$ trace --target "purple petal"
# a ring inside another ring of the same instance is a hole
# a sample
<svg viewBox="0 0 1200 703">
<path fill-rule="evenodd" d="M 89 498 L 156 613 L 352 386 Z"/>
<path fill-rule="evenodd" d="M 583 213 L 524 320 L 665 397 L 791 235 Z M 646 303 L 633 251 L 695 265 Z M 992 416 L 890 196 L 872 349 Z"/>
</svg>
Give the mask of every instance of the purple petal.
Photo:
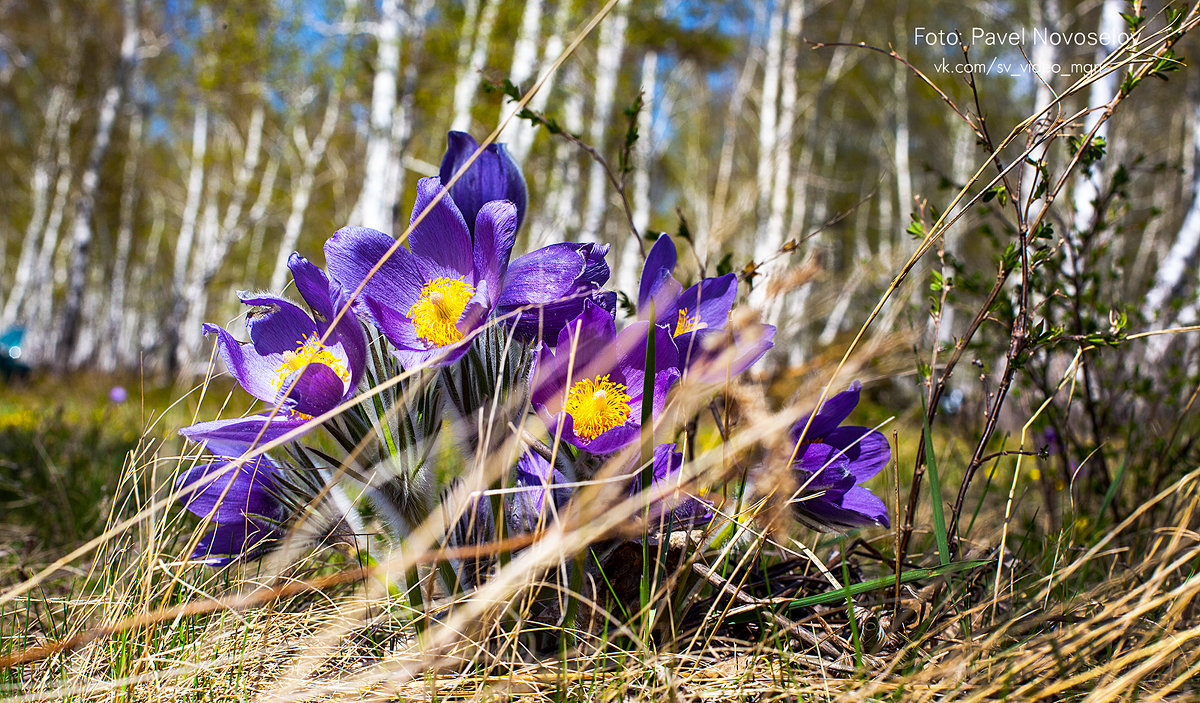
<svg viewBox="0 0 1200 703">
<path fill-rule="evenodd" d="M 846 448 L 846 454 L 850 459 L 848 470 L 855 475 L 859 483 L 874 477 L 887 464 L 891 456 L 890 446 L 885 436 L 880 432 L 864 427 L 847 426 L 838 428 L 824 437 L 824 443 Z"/>
<path fill-rule="evenodd" d="M 824 531 L 845 531 L 873 525 L 890 526 L 886 505 L 879 498 L 863 487 L 853 486 L 842 495 L 834 498 L 826 496 L 817 496 L 791 503 L 793 509 L 809 527 Z"/>
<path fill-rule="evenodd" d="M 849 415 L 858 403 L 861 386 L 861 382 L 853 381 L 848 390 L 839 393 L 828 399 L 813 419 L 806 434 L 806 442 L 808 437 L 821 437 L 836 429 Z M 808 422 L 809 416 L 805 416 L 792 427 L 793 440 L 797 440 Z"/>
<path fill-rule="evenodd" d="M 334 318 L 343 308 L 347 308 L 334 329 L 333 341 L 340 345 L 346 358 L 351 378 L 347 391 L 347 395 L 357 388 L 365 369 L 367 349 L 367 339 L 362 326 L 354 313 L 349 307 L 345 293 L 335 281 L 331 286 L 331 307 L 334 311 Z"/>
<path fill-rule="evenodd" d="M 317 325 L 306 311 L 288 300 L 272 296 L 251 296 L 241 295 L 242 303 L 267 309 L 263 312 L 253 310 L 248 313 L 245 322 L 254 349 L 262 356 L 292 352 L 302 346 L 305 337 L 317 334 Z"/>
<path fill-rule="evenodd" d="M 267 402 L 274 402 L 276 391 L 275 382 L 282 359 L 278 354 L 267 359 L 259 354 L 252 345 L 242 345 L 227 331 L 215 325 L 204 324 L 204 334 L 216 334 L 218 351 L 228 370 L 245 390 L 252 395 Z"/>
<path fill-rule="evenodd" d="M 723 328 L 727 324 L 732 307 L 736 299 L 737 291 L 736 275 L 731 273 L 721 277 L 707 278 L 683 292 L 676 299 L 673 306 L 665 309 L 657 308 L 658 323 L 667 325 L 674 333 L 678 333 L 677 325 L 682 311 L 688 319 L 695 319 L 707 329 Z"/>
<path fill-rule="evenodd" d="M 400 245 L 384 260 L 385 255 L 397 243 L 392 237 L 372 229 L 357 227 L 347 227 L 339 230 L 327 240 L 324 247 L 328 270 L 348 298 L 362 285 L 362 292 L 351 302 L 355 309 L 364 316 L 371 316 L 364 298 L 371 297 L 383 304 L 406 313 L 418 300 L 425 281 L 420 275 L 409 251 Z M 382 265 L 372 274 L 372 270 L 382 260 Z"/>
<path fill-rule="evenodd" d="M 238 458 L 252 447 L 264 445 L 277 439 L 306 424 L 309 420 L 289 413 L 278 413 L 272 418 L 268 413 L 243 417 L 202 422 L 180 429 L 179 433 L 191 441 L 201 444 L 212 454 L 228 458 Z"/>
<path fill-rule="evenodd" d="M 452 272 L 458 277 L 473 277 L 474 270 L 472 238 L 466 223 L 449 194 L 439 197 L 443 190 L 440 180 L 436 177 L 427 177 L 418 182 L 417 194 L 410 223 L 415 222 L 422 212 L 433 203 L 429 212 L 413 229 L 409 237 L 409 247 L 414 256 L 436 263 Z"/>
<path fill-rule="evenodd" d="M 677 256 L 675 247 L 671 239 L 667 234 L 658 238 L 648 255 L 644 265 L 638 293 L 638 304 L 639 310 L 647 305 L 652 297 L 657 295 L 663 285 L 671 276 L 677 263 Z"/>
<path fill-rule="evenodd" d="M 313 416 L 322 414 L 337 406 L 346 395 L 346 383 L 328 365 L 313 362 L 306 365 L 297 373 L 288 376 L 280 386 L 275 403 L 287 402 L 297 412 Z"/>
<path fill-rule="evenodd" d="M 266 516 L 275 519 L 281 519 L 283 508 L 272 492 L 276 487 L 270 462 L 260 457 L 235 468 L 231 462 L 223 461 L 197 466 L 181 474 L 176 481 L 176 488 L 183 492 L 181 499 L 189 511 L 201 517 L 211 517 L 212 521 L 219 524 L 239 523 L 249 514 Z"/>
<path fill-rule="evenodd" d="M 682 365 L 689 376 L 706 383 L 720 383 L 747 370 L 772 348 L 776 327 L 768 325 L 757 325 L 736 333 L 728 329 L 703 329 L 673 337 Z M 732 356 L 725 352 L 730 349 L 735 350 Z"/>
<path fill-rule="evenodd" d="M 546 524 L 550 517 L 550 510 L 546 503 L 546 495 L 551 493 L 556 511 L 564 507 L 569 499 L 571 492 L 570 488 L 549 488 L 556 484 L 567 483 L 566 477 L 560 472 L 552 467 L 544 457 L 531 451 L 526 451 L 518 461 L 514 474 L 514 487 L 522 489 L 512 494 L 508 502 L 508 520 L 515 533 L 535 532 L 539 524 Z"/>
<path fill-rule="evenodd" d="M 519 168 L 503 144 L 494 143 L 485 148 L 476 160 L 451 187 L 451 195 L 469 225 L 473 225 L 477 234 L 476 215 L 488 201 L 509 200 L 516 208 L 516 230 L 520 227 L 525 215 L 527 202 L 527 193 L 524 179 Z M 478 144 L 472 136 L 464 132 L 451 131 L 447 137 L 448 146 L 439 170 L 439 175 L 441 183 L 449 183 L 457 171 L 464 166 L 478 148 Z"/>
<path fill-rule="evenodd" d="M 214 567 L 224 567 L 236 561 L 253 559 L 271 549 L 279 539 L 280 533 L 278 529 L 254 520 L 244 519 L 239 522 L 219 525 L 200 539 L 191 557 L 194 560 L 202 560 L 206 565 Z"/>
<path fill-rule="evenodd" d="M 330 283 L 325 273 L 319 268 L 294 251 L 289 257 L 288 266 L 291 271 L 297 289 L 304 300 L 314 313 L 322 318 L 318 327 L 323 332 L 326 324 L 333 320 L 335 311 L 331 302 Z"/>
<path fill-rule="evenodd" d="M 509 201 L 493 201 L 485 204 L 479 211 L 475 224 L 474 264 L 476 280 L 486 281 L 492 291 L 499 292 L 502 278 L 507 270 L 510 256 L 514 244 L 518 221 L 516 207 Z"/>
<path fill-rule="evenodd" d="M 587 262 L 586 255 L 573 245 L 565 244 L 553 244 L 517 258 L 508 268 L 498 302 L 498 306 L 511 309 L 527 305 L 554 302 L 576 291 L 577 283 L 584 274 Z"/>
</svg>

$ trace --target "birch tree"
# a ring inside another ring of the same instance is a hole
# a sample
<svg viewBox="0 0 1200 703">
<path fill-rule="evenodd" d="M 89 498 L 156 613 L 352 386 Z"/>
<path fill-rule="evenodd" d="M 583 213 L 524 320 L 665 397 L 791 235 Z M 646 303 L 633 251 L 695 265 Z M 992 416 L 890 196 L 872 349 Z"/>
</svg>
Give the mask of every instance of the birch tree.
<svg viewBox="0 0 1200 703">
<path fill-rule="evenodd" d="M 391 162 L 395 160 L 392 139 L 397 103 L 397 84 L 401 53 L 400 48 L 402 21 L 400 0 L 382 0 L 379 19 L 375 26 L 374 34 L 377 45 L 375 70 L 373 78 L 363 185 L 357 208 L 358 223 L 363 226 L 387 232 L 391 230 L 397 194 L 389 185 L 389 175 L 393 170 Z"/>
<path fill-rule="evenodd" d="M 625 47 L 629 0 L 620 0 L 610 14 L 601 25 L 596 59 L 593 107 L 587 134 L 590 145 L 603 152 L 607 127 L 613 106 L 621 57 Z M 608 184 L 603 167 L 593 160 L 589 165 L 587 180 L 587 195 L 582 227 L 584 238 L 588 240 L 600 240 L 605 211 L 608 205 Z M 630 234 L 619 239 L 615 248 L 618 268 L 622 257 L 631 255 Z M 617 280 L 613 283 L 619 288 L 629 282 Z"/>
<path fill-rule="evenodd" d="M 461 41 L 466 41 L 471 36 L 470 49 L 464 62 L 460 44 L 459 68 L 454 87 L 453 118 L 450 129 L 458 131 L 469 131 L 471 126 L 471 108 L 481 80 L 481 71 L 487 60 L 490 39 L 497 17 L 500 6 L 499 0 L 482 0 L 482 7 L 477 18 L 469 12 L 464 19 L 464 31 L 469 25 L 473 30 L 461 32 Z"/>
<path fill-rule="evenodd" d="M 758 131 L 758 156 L 756 176 L 757 194 L 757 220 L 753 256 L 754 262 L 764 262 L 777 252 L 777 248 L 770 245 L 768 228 L 771 187 L 779 130 L 778 109 L 780 74 L 782 63 L 783 39 L 786 5 L 780 0 L 773 4 L 767 18 L 765 61 L 763 71 Z M 760 275 L 749 295 L 750 304 L 760 309 L 765 309 L 769 297 L 765 277 Z"/>
<path fill-rule="evenodd" d="M 95 136 L 75 202 L 70 271 L 63 314 L 60 358 L 65 366 L 69 361 L 77 339 L 80 314 L 92 241 L 94 237 L 93 214 L 100 181 L 100 169 L 108 150 L 114 123 L 124 95 L 129 74 L 137 57 L 138 32 L 137 27 L 138 15 L 137 0 L 122 0 L 123 33 L 119 62 L 115 78 L 106 91 L 100 105 Z"/>
</svg>

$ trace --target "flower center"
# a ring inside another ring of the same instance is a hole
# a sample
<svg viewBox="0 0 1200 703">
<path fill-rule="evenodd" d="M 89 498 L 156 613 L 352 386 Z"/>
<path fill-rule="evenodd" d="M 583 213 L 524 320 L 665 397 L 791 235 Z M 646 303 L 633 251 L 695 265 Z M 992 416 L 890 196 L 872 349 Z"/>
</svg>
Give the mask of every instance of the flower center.
<svg viewBox="0 0 1200 703">
<path fill-rule="evenodd" d="M 683 308 L 679 312 L 676 329 L 672 336 L 677 337 L 696 330 L 708 328 L 708 324 L 701 321 L 698 311 L 694 316 L 689 317 L 687 314 L 687 308 Z"/>
<path fill-rule="evenodd" d="M 630 414 L 629 398 L 624 384 L 610 382 L 608 374 L 592 379 L 584 379 L 573 384 L 568 394 L 564 410 L 572 416 L 574 431 L 580 437 L 590 441 L 606 431 L 624 423 Z"/>
<path fill-rule="evenodd" d="M 463 333 L 455 326 L 475 292 L 473 287 L 462 280 L 440 277 L 428 282 L 422 287 L 419 300 L 408 310 L 407 315 L 412 320 L 417 336 L 426 342 L 435 346 L 442 346 L 462 340 Z"/>
<path fill-rule="evenodd" d="M 303 339 L 299 340 L 295 351 L 285 351 L 282 356 L 283 360 L 278 369 L 274 383 L 277 389 L 282 388 L 285 381 L 293 374 L 302 370 L 310 363 L 319 363 L 328 367 L 340 378 L 346 383 L 350 383 L 350 375 L 342 361 L 330 350 L 321 343 L 319 337 L 314 335 L 305 335 Z"/>
</svg>

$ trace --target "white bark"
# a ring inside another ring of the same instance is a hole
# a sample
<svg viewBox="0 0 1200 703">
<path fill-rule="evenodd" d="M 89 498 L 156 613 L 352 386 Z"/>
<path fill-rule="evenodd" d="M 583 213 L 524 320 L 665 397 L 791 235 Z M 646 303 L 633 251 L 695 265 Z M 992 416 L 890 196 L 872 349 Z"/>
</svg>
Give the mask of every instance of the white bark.
<svg viewBox="0 0 1200 703">
<path fill-rule="evenodd" d="M 395 159 L 392 140 L 397 101 L 397 82 L 399 67 L 402 12 L 399 0 L 382 0 L 380 19 L 376 30 L 377 52 L 376 67 L 373 79 L 370 118 L 364 170 L 363 186 L 356 211 L 361 225 L 386 232 L 391 231 L 397 192 L 388 187 Z"/>
<path fill-rule="evenodd" d="M 556 58 L 562 49 L 561 37 L 557 35 L 550 37 L 557 40 L 558 50 L 552 51 L 551 44 L 547 42 L 544 56 L 539 60 L 538 47 L 541 43 L 541 20 L 543 12 L 543 0 L 526 0 L 521 23 L 514 46 L 512 64 L 509 73 L 510 79 L 517 85 L 526 90 L 532 87 L 531 79 L 535 77 L 542 64 Z M 535 127 L 523 120 L 515 120 L 507 129 L 503 141 L 507 142 L 509 151 L 518 164 L 523 163 L 535 136 Z M 538 95 L 548 94 L 551 86 L 544 85 Z M 564 1 L 560 3 L 560 10 L 570 4 Z"/>
<path fill-rule="evenodd" d="M 1056 58 L 1056 47 L 1049 42 L 1039 42 L 1034 44 L 1030 57 L 1033 66 L 1030 74 L 1035 82 L 1034 115 L 1041 112 L 1052 102 L 1054 95 L 1048 84 L 1055 78 L 1050 69 Z M 1044 28 L 1050 31 L 1059 29 L 1061 14 L 1059 10 L 1058 0 L 1041 0 L 1033 3 L 1033 23 L 1035 28 Z M 1031 205 L 1030 200 L 1037 176 L 1037 169 L 1028 163 L 1021 169 L 1019 207 L 1024 210 L 1027 218 Z M 1048 145 L 1034 150 L 1028 157 L 1037 163 L 1045 157 Z M 1044 131 L 1041 125 L 1036 124 L 1031 129 L 1032 135 L 1039 136 Z M 1056 111 L 1052 110 L 1044 116 L 1043 120 L 1049 121 L 1054 119 Z"/>
<path fill-rule="evenodd" d="M 763 262 L 757 288 L 762 293 L 766 292 L 769 284 L 788 268 L 788 257 L 778 255 L 786 240 L 789 188 L 792 182 L 792 150 L 798 89 L 796 79 L 796 73 L 803 15 L 803 0 L 789 0 L 787 7 L 786 36 L 780 76 L 780 108 L 778 125 L 772 140 L 773 164 L 771 170 L 767 221 L 764 239 L 756 243 L 765 255 L 763 259 L 756 257 L 755 262 Z M 765 323 L 778 325 L 786 296 L 786 290 L 769 296 L 762 304 Z"/>
<path fill-rule="evenodd" d="M 182 215 L 179 235 L 176 242 L 172 272 L 172 288 L 176 301 L 175 305 L 177 314 L 172 315 L 172 319 L 179 320 L 178 314 L 184 313 L 187 301 L 183 298 L 204 188 L 205 174 L 205 164 L 208 142 L 208 113 L 205 100 L 196 100 L 196 111 L 193 117 L 191 152 L 184 209 Z M 168 320 L 168 326 L 174 324 Z"/>
<path fill-rule="evenodd" d="M 620 62 L 625 46 L 629 0 L 621 0 L 601 25 L 596 59 L 593 109 L 587 135 L 590 145 L 604 153 L 605 133 L 609 123 L 615 95 Z M 609 185 L 602 166 L 593 160 L 589 166 L 586 206 L 583 222 L 583 239 L 593 241 L 600 240 L 604 217 L 608 205 Z M 621 257 L 625 256 L 633 233 L 627 233 L 618 239 L 615 247 L 619 266 Z"/>
<path fill-rule="evenodd" d="M 100 182 L 100 171 L 110 143 L 113 126 L 124 95 L 129 73 L 137 57 L 138 34 L 137 21 L 137 0 L 124 0 L 122 7 L 124 29 L 120 52 L 120 61 L 114 81 L 107 89 L 100 105 L 95 136 L 75 202 L 70 270 L 64 309 L 61 341 L 64 348 L 61 358 L 67 362 L 76 342 L 91 247 L 94 235 L 92 218 Z"/>
<path fill-rule="evenodd" d="M 650 171 L 657 152 L 654 139 L 653 129 L 656 104 L 658 53 L 651 50 L 644 55 L 642 65 L 642 82 L 643 106 L 637 117 L 638 139 L 633 156 L 634 166 L 631 182 L 632 188 L 630 193 L 634 225 L 639 234 L 645 236 L 652 212 L 651 185 Z M 616 283 L 617 290 L 632 290 L 637 282 L 640 271 L 641 257 L 622 256 Z"/>
<path fill-rule="evenodd" d="M 99 364 L 102 369 L 110 371 L 129 364 L 133 360 L 123 356 L 122 351 L 126 348 L 122 326 L 124 310 L 127 304 L 126 296 L 137 204 L 137 177 L 141 153 L 144 122 L 144 112 L 138 105 L 131 112 L 119 210 L 118 231 L 111 278 L 111 294 L 108 299 L 107 319 L 105 325 L 107 336 L 99 351 Z M 135 85 L 141 82 L 135 77 Z"/>
<path fill-rule="evenodd" d="M 293 196 L 292 205 L 285 227 L 284 234 L 277 251 L 276 263 L 269 287 L 273 291 L 280 291 L 285 285 L 288 275 L 287 260 L 297 246 L 314 184 L 316 168 L 323 158 L 339 116 L 341 97 L 340 83 L 331 91 L 325 109 L 322 123 L 315 138 L 310 143 L 302 125 L 295 125 L 294 139 L 299 153 L 301 164 L 299 173 L 295 176 L 292 187 Z"/>
<path fill-rule="evenodd" d="M 960 187 L 969 179 L 973 169 L 972 151 L 975 143 L 976 136 L 973 130 L 965 125 L 959 125 L 956 136 L 951 177 L 956 187 Z M 953 305 L 948 304 L 943 307 L 937 333 L 938 344 L 946 344 L 952 342 L 954 338 L 955 310 Z M 944 232 L 942 245 L 947 252 L 959 255 L 958 247 L 967 230 L 967 223 L 965 218 Z"/>
<path fill-rule="evenodd" d="M 257 280 L 265 231 L 267 222 L 266 211 L 272 199 L 274 187 L 280 164 L 280 158 L 275 158 L 268 161 L 260 186 L 257 198 L 249 213 L 249 224 L 252 229 L 251 241 L 242 278 L 248 282 Z"/>
<path fill-rule="evenodd" d="M 1154 284 L 1146 295 L 1144 309 L 1148 317 L 1165 322 L 1168 318 L 1163 315 L 1165 307 L 1171 299 L 1180 294 L 1189 272 L 1194 269 L 1200 245 L 1200 183 L 1193 183 L 1193 200 L 1172 246 L 1158 266 Z M 1194 129 L 1193 134 L 1192 159 L 1200 159 L 1200 129 Z M 1200 100 L 1193 105 L 1194 119 L 1200 125 Z M 1161 345 L 1151 344 L 1149 348 L 1159 352 L 1165 349 L 1165 342 Z M 1166 341 L 1166 336 L 1152 340 L 1162 339 Z"/>
<path fill-rule="evenodd" d="M 65 137 L 57 146 L 56 168 L 58 173 L 55 184 L 54 196 L 42 235 L 34 270 L 27 295 L 19 297 L 17 321 L 30 321 L 27 331 L 30 337 L 28 347 L 49 354 L 49 342 L 53 336 L 49 323 L 53 306 L 54 278 L 54 258 L 59 245 L 62 225 L 65 217 L 72 179 L 72 172 L 70 168 L 70 145 Z M 67 132 L 79 117 L 78 106 L 72 106 L 68 117 L 59 127 Z"/>
<path fill-rule="evenodd" d="M 582 178 L 582 170 L 575 147 L 564 140 L 558 140 L 555 152 L 556 167 L 551 172 L 563 174 L 561 180 L 553 190 L 555 201 L 553 227 L 543 227 L 540 231 L 567 230 L 576 230 L 580 224 L 578 203 Z M 569 92 L 564 101 L 564 126 L 573 133 L 580 134 L 584 128 L 584 98 L 578 89 L 580 74 L 577 64 L 569 63 L 566 68 L 567 74 L 565 84 L 569 86 Z M 538 246 L 548 242 L 537 242 Z"/>
<path fill-rule="evenodd" d="M 778 102 L 786 5 L 780 0 L 771 9 L 767 24 L 766 55 L 764 66 L 759 117 L 759 148 L 756 174 L 757 194 L 757 225 L 752 259 L 760 265 L 776 253 L 779 247 L 772 247 L 768 230 L 769 211 L 772 179 L 776 162 L 776 149 L 778 142 Z M 760 309 L 764 309 L 769 298 L 766 276 L 760 276 L 755 280 L 749 296 L 750 304 Z"/>
<path fill-rule="evenodd" d="M 1090 227 L 1095 216 L 1094 202 L 1099 193 L 1100 167 L 1095 165 L 1091 176 L 1081 174 L 1076 184 L 1073 196 L 1076 231 L 1083 231 Z M 1083 134 L 1089 133 L 1104 116 L 1102 110 L 1097 109 L 1112 100 L 1118 88 L 1119 71 L 1113 71 L 1090 84 L 1087 105 L 1094 110 L 1085 117 L 1081 130 Z M 1125 4 L 1117 0 L 1105 0 L 1101 10 L 1099 32 L 1115 37 L 1120 35 L 1125 25 L 1121 13 Z M 1101 45 L 1096 47 L 1095 62 L 1101 63 L 1120 44 L 1114 43 L 1107 46 Z M 1107 121 L 1097 127 L 1096 138 L 1107 138 Z M 1073 268 L 1074 264 L 1073 258 L 1068 254 L 1067 264 Z"/>
<path fill-rule="evenodd" d="M 454 91 L 453 119 L 451 129 L 459 131 L 469 131 L 471 124 L 471 109 L 481 78 L 480 72 L 486 62 L 491 34 L 497 18 L 500 4 L 499 0 L 483 0 L 483 6 L 472 34 L 474 39 L 468 60 L 460 63 Z M 464 24 L 472 22 L 475 18 L 469 14 L 464 18 Z M 466 31 L 462 40 L 466 41 Z"/>
<path fill-rule="evenodd" d="M 244 236 L 246 225 L 242 220 L 242 213 L 250 188 L 250 183 L 260 161 L 265 109 L 260 101 L 252 112 L 243 150 L 243 159 L 235 175 L 229 203 L 218 225 L 218 210 L 216 202 L 216 188 L 210 186 L 200 229 L 199 245 L 189 267 L 183 297 L 188 302 L 180 335 L 179 351 L 181 364 L 196 357 L 202 342 L 202 325 L 208 309 L 207 287 L 223 264 L 232 246 Z"/>
<path fill-rule="evenodd" d="M 728 203 L 729 189 L 731 183 L 735 150 L 745 98 L 751 86 L 755 71 L 759 63 L 757 51 L 750 51 L 747 55 L 740 74 L 731 94 L 722 130 L 721 152 L 718 161 L 717 174 L 713 197 L 713 212 L 710 223 L 703 223 L 696 235 L 696 249 L 701 256 L 706 258 L 711 255 L 713 246 L 709 240 L 715 237 L 718 242 L 722 241 L 726 232 L 732 229 L 733 223 L 727 221 Z"/>
<path fill-rule="evenodd" d="M 56 166 L 55 147 L 67 138 L 68 124 L 66 113 L 67 88 L 62 85 L 55 85 L 51 90 L 46 106 L 43 134 L 37 149 L 31 179 L 32 214 L 24 233 L 17 264 L 0 319 L 0 328 L 5 328 L 17 321 L 18 310 L 23 299 L 29 295 L 29 285 L 35 275 L 38 247 L 46 227 L 51 198 L 51 187 Z"/>
</svg>

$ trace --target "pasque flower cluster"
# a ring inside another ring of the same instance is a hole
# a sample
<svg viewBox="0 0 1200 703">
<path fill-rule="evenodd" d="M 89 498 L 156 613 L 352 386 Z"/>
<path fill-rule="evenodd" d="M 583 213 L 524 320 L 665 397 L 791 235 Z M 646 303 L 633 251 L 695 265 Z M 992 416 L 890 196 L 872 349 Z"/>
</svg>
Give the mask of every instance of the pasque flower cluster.
<svg viewBox="0 0 1200 703">
<path fill-rule="evenodd" d="M 735 274 L 705 278 L 686 288 L 675 278 L 676 244 L 664 234 L 655 241 L 646 258 L 631 321 L 620 326 L 615 292 L 604 288 L 610 274 L 607 244 L 558 242 L 512 258 L 529 200 L 523 175 L 501 143 L 480 149 L 471 135 L 451 131 L 439 175 L 419 181 L 406 243 L 373 229 L 350 226 L 336 231 L 324 244 L 325 270 L 294 253 L 288 263 L 302 306 L 280 295 L 238 294 L 246 307 L 246 342 L 216 325 L 205 325 L 226 368 L 246 392 L 267 404 L 259 414 L 197 423 L 180 431 L 213 456 L 176 479 L 186 508 L 214 526 L 198 543 L 191 557 L 217 566 L 260 555 L 273 547 L 316 501 L 332 524 L 362 524 L 350 495 L 366 497 L 397 540 L 431 514 L 472 466 L 467 454 L 457 475 L 447 477 L 433 450 L 449 423 L 463 445 L 490 449 L 499 445 L 476 436 L 489 407 L 505 405 L 487 417 L 503 438 L 520 426 L 518 458 L 503 480 L 502 500 L 472 499 L 452 515 L 447 539 L 487 539 L 487 531 L 533 532 L 544 528 L 569 506 L 585 467 L 593 467 L 645 440 L 644 420 L 659 417 L 682 378 L 716 381 L 744 372 L 771 348 L 775 329 L 765 324 L 733 330 L 729 319 L 739 291 Z M 839 425 L 857 401 L 858 386 L 828 402 L 809 423 L 793 468 L 801 488 L 792 499 L 798 518 L 823 530 L 887 523 L 886 509 L 860 484 L 888 460 L 887 444 L 877 432 Z M 697 496 L 677 491 L 650 511 L 661 529 L 704 525 L 713 518 L 713 506 Z M 647 460 L 654 487 L 677 482 L 685 456 L 674 442 L 656 445 Z M 303 434 L 321 426 L 345 457 L 304 446 Z M 630 493 L 643 489 L 644 478 L 636 460 L 628 469 Z M 382 390 L 364 401 L 360 394 L 369 388 Z"/>
</svg>

